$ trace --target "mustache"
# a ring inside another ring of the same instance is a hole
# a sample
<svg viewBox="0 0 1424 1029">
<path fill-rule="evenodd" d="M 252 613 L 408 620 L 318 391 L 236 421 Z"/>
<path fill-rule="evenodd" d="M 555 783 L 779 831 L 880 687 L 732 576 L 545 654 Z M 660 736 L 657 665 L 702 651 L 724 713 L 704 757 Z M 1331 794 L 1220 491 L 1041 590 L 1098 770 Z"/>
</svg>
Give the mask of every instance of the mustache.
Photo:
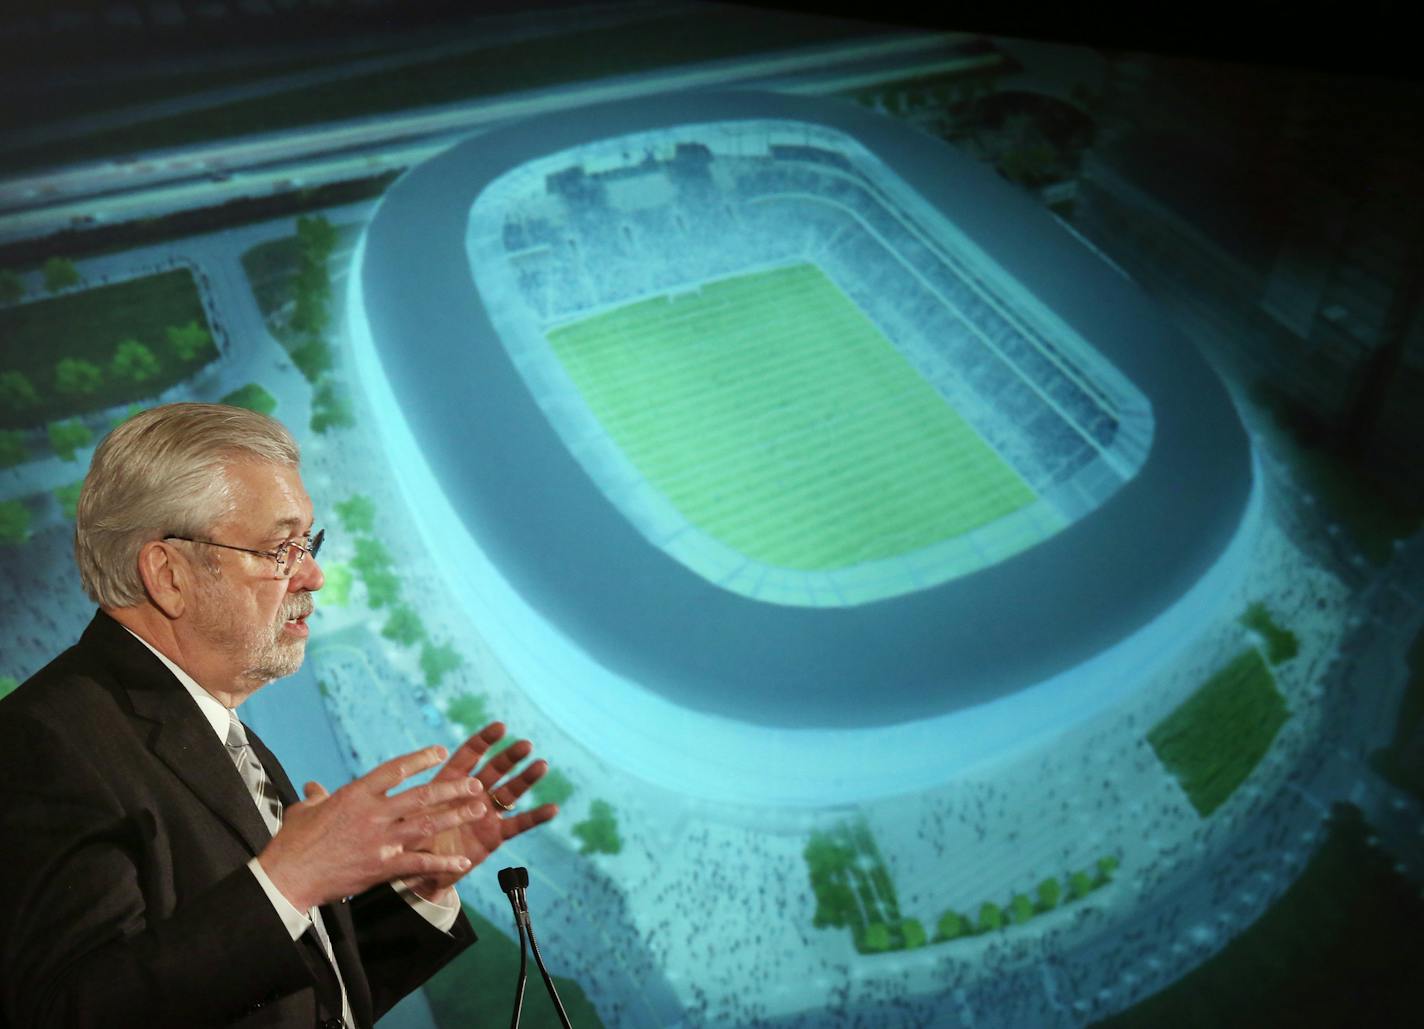
<svg viewBox="0 0 1424 1029">
<path fill-rule="evenodd" d="M 312 614 L 314 610 L 314 601 L 309 593 L 302 593 L 283 603 L 280 617 L 284 621 L 298 619 Z"/>
</svg>

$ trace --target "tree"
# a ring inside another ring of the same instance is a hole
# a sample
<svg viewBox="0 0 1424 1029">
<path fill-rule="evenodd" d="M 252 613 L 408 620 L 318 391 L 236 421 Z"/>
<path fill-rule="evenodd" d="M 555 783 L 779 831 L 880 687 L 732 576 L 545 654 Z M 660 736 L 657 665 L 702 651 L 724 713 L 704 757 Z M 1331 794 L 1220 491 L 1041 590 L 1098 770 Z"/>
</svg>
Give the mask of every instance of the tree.
<svg viewBox="0 0 1424 1029">
<path fill-rule="evenodd" d="M 9 269 L 2 269 L 0 273 L 0 303 L 12 304 L 22 299 L 25 293 L 25 285 L 18 273 Z"/>
<path fill-rule="evenodd" d="M 296 233 L 301 259 L 305 262 L 324 264 L 335 246 L 337 239 L 337 232 L 328 219 L 320 215 L 299 217 L 296 226 Z"/>
<path fill-rule="evenodd" d="M 433 688 L 439 685 L 446 675 L 460 667 L 462 659 L 458 651 L 448 643 L 435 644 L 427 641 L 421 645 L 420 664 L 427 686 Z"/>
<path fill-rule="evenodd" d="M 426 630 L 421 619 L 414 609 L 405 604 L 395 604 L 392 609 L 381 631 L 382 636 L 402 646 L 413 646 L 426 638 Z"/>
<path fill-rule="evenodd" d="M 51 423 L 48 427 L 48 436 L 50 444 L 57 456 L 66 461 L 76 461 L 76 450 L 89 444 L 92 440 L 92 434 L 81 421 L 75 419 L 65 422 Z"/>
<path fill-rule="evenodd" d="M 952 910 L 947 910 L 940 917 L 937 924 L 937 939 L 941 941 L 951 940 L 965 934 L 968 930 L 967 920 L 957 912 Z"/>
<path fill-rule="evenodd" d="M 1040 911 L 1048 911 L 1057 907 L 1061 900 L 1062 890 L 1060 881 L 1055 877 L 1051 877 L 1042 881 L 1037 888 L 1038 906 Z"/>
<path fill-rule="evenodd" d="M 900 925 L 900 934 L 905 949 L 914 949 L 924 946 L 927 942 L 927 935 L 922 923 L 912 918 L 903 920 Z"/>
<path fill-rule="evenodd" d="M 294 281 L 294 305 L 289 324 L 295 331 L 317 337 L 324 333 L 330 322 L 330 283 L 324 259 L 317 261 L 304 259 L 297 271 Z"/>
<path fill-rule="evenodd" d="M 981 933 L 1001 929 L 1004 923 L 1004 915 L 1002 909 L 996 904 L 992 902 L 984 902 L 981 906 L 978 918 L 977 931 Z"/>
<path fill-rule="evenodd" d="M 221 397 L 220 403 L 243 408 L 270 416 L 275 410 L 277 405 L 276 398 L 262 386 L 256 383 L 249 383 Z"/>
<path fill-rule="evenodd" d="M 491 721 L 488 710 L 487 700 L 484 696 L 466 693 L 456 697 L 449 702 L 446 709 L 446 718 L 458 725 L 468 734 L 472 734 L 480 730 Z"/>
<path fill-rule="evenodd" d="M 118 344 L 115 355 L 111 363 L 111 374 L 115 380 L 136 385 L 141 384 L 157 377 L 161 369 L 158 359 L 148 347 L 138 340 L 129 338 L 122 341 Z"/>
<path fill-rule="evenodd" d="M 195 320 L 181 326 L 171 326 L 165 330 L 170 351 L 179 362 L 185 363 L 193 361 L 205 350 L 212 346 L 212 337 L 207 329 Z"/>
<path fill-rule="evenodd" d="M 401 584 L 399 577 L 389 568 L 374 568 L 365 573 L 362 578 L 367 590 L 367 604 L 374 609 L 380 609 L 392 605 L 399 599 Z"/>
<path fill-rule="evenodd" d="M 12 692 L 18 687 L 19 683 L 14 677 L 8 676 L 0 676 L 0 699 Z"/>
<path fill-rule="evenodd" d="M 81 278 L 76 266 L 72 261 L 62 257 L 53 257 L 45 262 L 42 271 L 45 287 L 49 292 L 54 292 L 80 284 Z"/>
<path fill-rule="evenodd" d="M 571 831 L 580 842 L 580 854 L 596 853 L 617 854 L 622 850 L 622 842 L 618 832 L 615 810 L 606 802 L 601 800 L 594 800 L 591 805 L 589 818 L 576 824 Z"/>
<path fill-rule="evenodd" d="M 1095 885 L 1100 886 L 1105 884 L 1111 880 L 1119 865 L 1118 859 L 1114 856 L 1108 855 L 1098 860 L 1097 865 L 1098 877 Z"/>
<path fill-rule="evenodd" d="M 39 396 L 29 378 L 18 370 L 10 370 L 0 373 L 0 405 L 16 413 L 22 413 L 38 406 Z"/>
<path fill-rule="evenodd" d="M 332 369 L 334 361 L 330 345 L 323 339 L 314 337 L 290 351 L 291 360 L 309 383 L 316 383 L 324 374 Z"/>
<path fill-rule="evenodd" d="M 1017 893 L 1011 898 L 1010 909 L 1011 918 L 1015 924 L 1022 924 L 1028 921 L 1035 913 L 1033 904 L 1026 894 Z"/>
<path fill-rule="evenodd" d="M 79 397 L 91 395 L 100 389 L 103 378 L 101 370 L 97 365 L 83 359 L 65 358 L 57 363 L 55 371 L 55 387 L 58 392 L 67 397 Z"/>
<path fill-rule="evenodd" d="M 832 877 L 840 874 L 847 870 L 854 860 L 854 851 L 828 832 L 817 831 L 812 833 L 803 854 L 813 877 Z"/>
<path fill-rule="evenodd" d="M 18 500 L 0 502 L 0 543 L 13 544 L 23 543 L 28 537 L 30 521 L 29 512 L 22 502 Z"/>
<path fill-rule="evenodd" d="M 9 468 L 24 462 L 26 455 L 23 435 L 20 431 L 9 430 L 0 431 L 0 468 Z"/>
<path fill-rule="evenodd" d="M 333 507 L 343 527 L 348 534 L 369 533 L 374 530 L 376 514 L 375 504 L 370 498 L 362 494 L 356 494 L 343 501 L 339 502 Z"/>
<path fill-rule="evenodd" d="M 1299 651 L 1299 641 L 1295 634 L 1276 623 L 1265 604 L 1261 602 L 1253 602 L 1239 619 L 1240 623 L 1260 636 L 1266 644 L 1267 658 L 1270 664 L 1278 665 L 1294 657 Z"/>
<path fill-rule="evenodd" d="M 354 414 L 348 399 L 340 392 L 330 380 L 325 380 L 317 388 L 313 397 L 313 411 L 311 421 L 311 427 L 314 432 L 324 433 L 331 428 L 349 428 L 355 424 Z"/>
<path fill-rule="evenodd" d="M 845 882 L 838 880 L 822 880 L 814 890 L 817 901 L 817 905 L 813 918 L 813 926 L 817 928 L 844 928 L 852 925 L 859 918 L 859 910 L 854 892 Z"/>
<path fill-rule="evenodd" d="M 112 420 L 111 428 L 116 428 L 123 423 L 148 409 L 139 403 L 134 403 L 129 405 L 125 411 Z"/>
<path fill-rule="evenodd" d="M 369 537 L 357 537 L 354 542 L 355 555 L 353 561 L 358 574 L 364 577 L 370 571 L 381 569 L 390 569 L 393 565 L 393 559 L 387 548 L 377 540 Z"/>
<path fill-rule="evenodd" d="M 77 517 L 77 504 L 84 480 L 80 480 L 75 482 L 56 488 L 54 494 L 61 507 L 62 512 L 66 518 L 72 521 Z"/>
<path fill-rule="evenodd" d="M 557 769 L 551 769 L 534 785 L 532 792 L 537 803 L 542 804 L 548 803 L 562 806 L 571 798 L 575 791 L 574 785 L 563 772 Z"/>
<path fill-rule="evenodd" d="M 884 952 L 890 949 L 892 941 L 889 928 L 885 923 L 877 921 L 867 924 L 860 940 L 860 948 L 863 952 L 872 953 Z"/>
<path fill-rule="evenodd" d="M 1093 878 L 1085 871 L 1080 870 L 1072 873 L 1069 878 L 1069 894 L 1072 899 L 1079 900 L 1087 896 L 1094 887 Z"/>
</svg>

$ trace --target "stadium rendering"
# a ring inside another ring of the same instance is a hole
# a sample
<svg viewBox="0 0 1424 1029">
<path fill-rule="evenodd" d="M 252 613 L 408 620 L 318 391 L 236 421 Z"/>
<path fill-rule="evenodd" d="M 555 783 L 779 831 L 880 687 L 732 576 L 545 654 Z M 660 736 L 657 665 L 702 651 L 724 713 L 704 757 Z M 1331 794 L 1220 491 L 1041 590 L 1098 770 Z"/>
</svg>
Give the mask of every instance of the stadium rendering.
<svg viewBox="0 0 1424 1029">
<path fill-rule="evenodd" d="M 751 92 L 684 95 L 615 103 L 513 125 L 466 142 L 412 170 L 385 196 L 360 245 L 348 301 L 358 358 L 423 535 L 442 555 L 500 658 L 552 718 L 587 742 L 617 738 L 621 763 L 637 774 L 695 794 L 813 805 L 839 783 L 867 796 L 927 784 L 1113 702 L 1199 635 L 1219 595 L 1240 576 L 1259 507 L 1250 446 L 1223 387 L 1129 281 L 1029 201 L 945 145 L 890 120 L 836 102 Z M 904 757 L 891 780 L 843 769 L 888 746 Z M 762 770 L 770 746 L 788 771 L 769 794 Z"/>
</svg>

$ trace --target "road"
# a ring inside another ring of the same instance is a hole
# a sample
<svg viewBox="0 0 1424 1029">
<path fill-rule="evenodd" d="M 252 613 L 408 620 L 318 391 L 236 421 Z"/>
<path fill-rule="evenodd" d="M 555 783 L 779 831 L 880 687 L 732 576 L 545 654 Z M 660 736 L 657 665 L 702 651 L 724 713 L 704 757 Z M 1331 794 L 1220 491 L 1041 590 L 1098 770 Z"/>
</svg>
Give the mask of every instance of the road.
<svg viewBox="0 0 1424 1029">
<path fill-rule="evenodd" d="M 662 93 L 732 86 L 776 88 L 799 92 L 833 92 L 921 75 L 966 71 L 999 62 L 997 55 L 959 53 L 956 49 L 975 37 L 941 33 L 893 37 L 622 77 L 308 127 L 256 137 L 198 145 L 179 150 L 0 179 L 0 242 L 41 236 L 90 221 L 122 221 L 362 176 L 403 167 L 439 152 L 455 140 L 512 120 L 570 107 Z"/>
</svg>

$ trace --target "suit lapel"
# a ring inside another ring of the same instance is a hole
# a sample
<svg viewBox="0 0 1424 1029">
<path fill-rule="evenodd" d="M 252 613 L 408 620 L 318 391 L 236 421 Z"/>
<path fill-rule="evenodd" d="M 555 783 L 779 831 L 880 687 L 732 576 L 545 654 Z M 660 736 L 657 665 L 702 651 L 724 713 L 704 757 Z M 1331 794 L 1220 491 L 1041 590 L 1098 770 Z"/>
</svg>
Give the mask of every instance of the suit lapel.
<svg viewBox="0 0 1424 1029">
<path fill-rule="evenodd" d="M 113 674 L 119 687 L 127 693 L 133 714 L 148 725 L 146 737 L 149 748 L 201 802 L 242 840 L 255 857 L 271 837 L 246 787 L 226 751 L 192 697 L 156 656 L 119 624 L 100 611 L 81 639 L 80 647 L 92 648 Z"/>
</svg>

